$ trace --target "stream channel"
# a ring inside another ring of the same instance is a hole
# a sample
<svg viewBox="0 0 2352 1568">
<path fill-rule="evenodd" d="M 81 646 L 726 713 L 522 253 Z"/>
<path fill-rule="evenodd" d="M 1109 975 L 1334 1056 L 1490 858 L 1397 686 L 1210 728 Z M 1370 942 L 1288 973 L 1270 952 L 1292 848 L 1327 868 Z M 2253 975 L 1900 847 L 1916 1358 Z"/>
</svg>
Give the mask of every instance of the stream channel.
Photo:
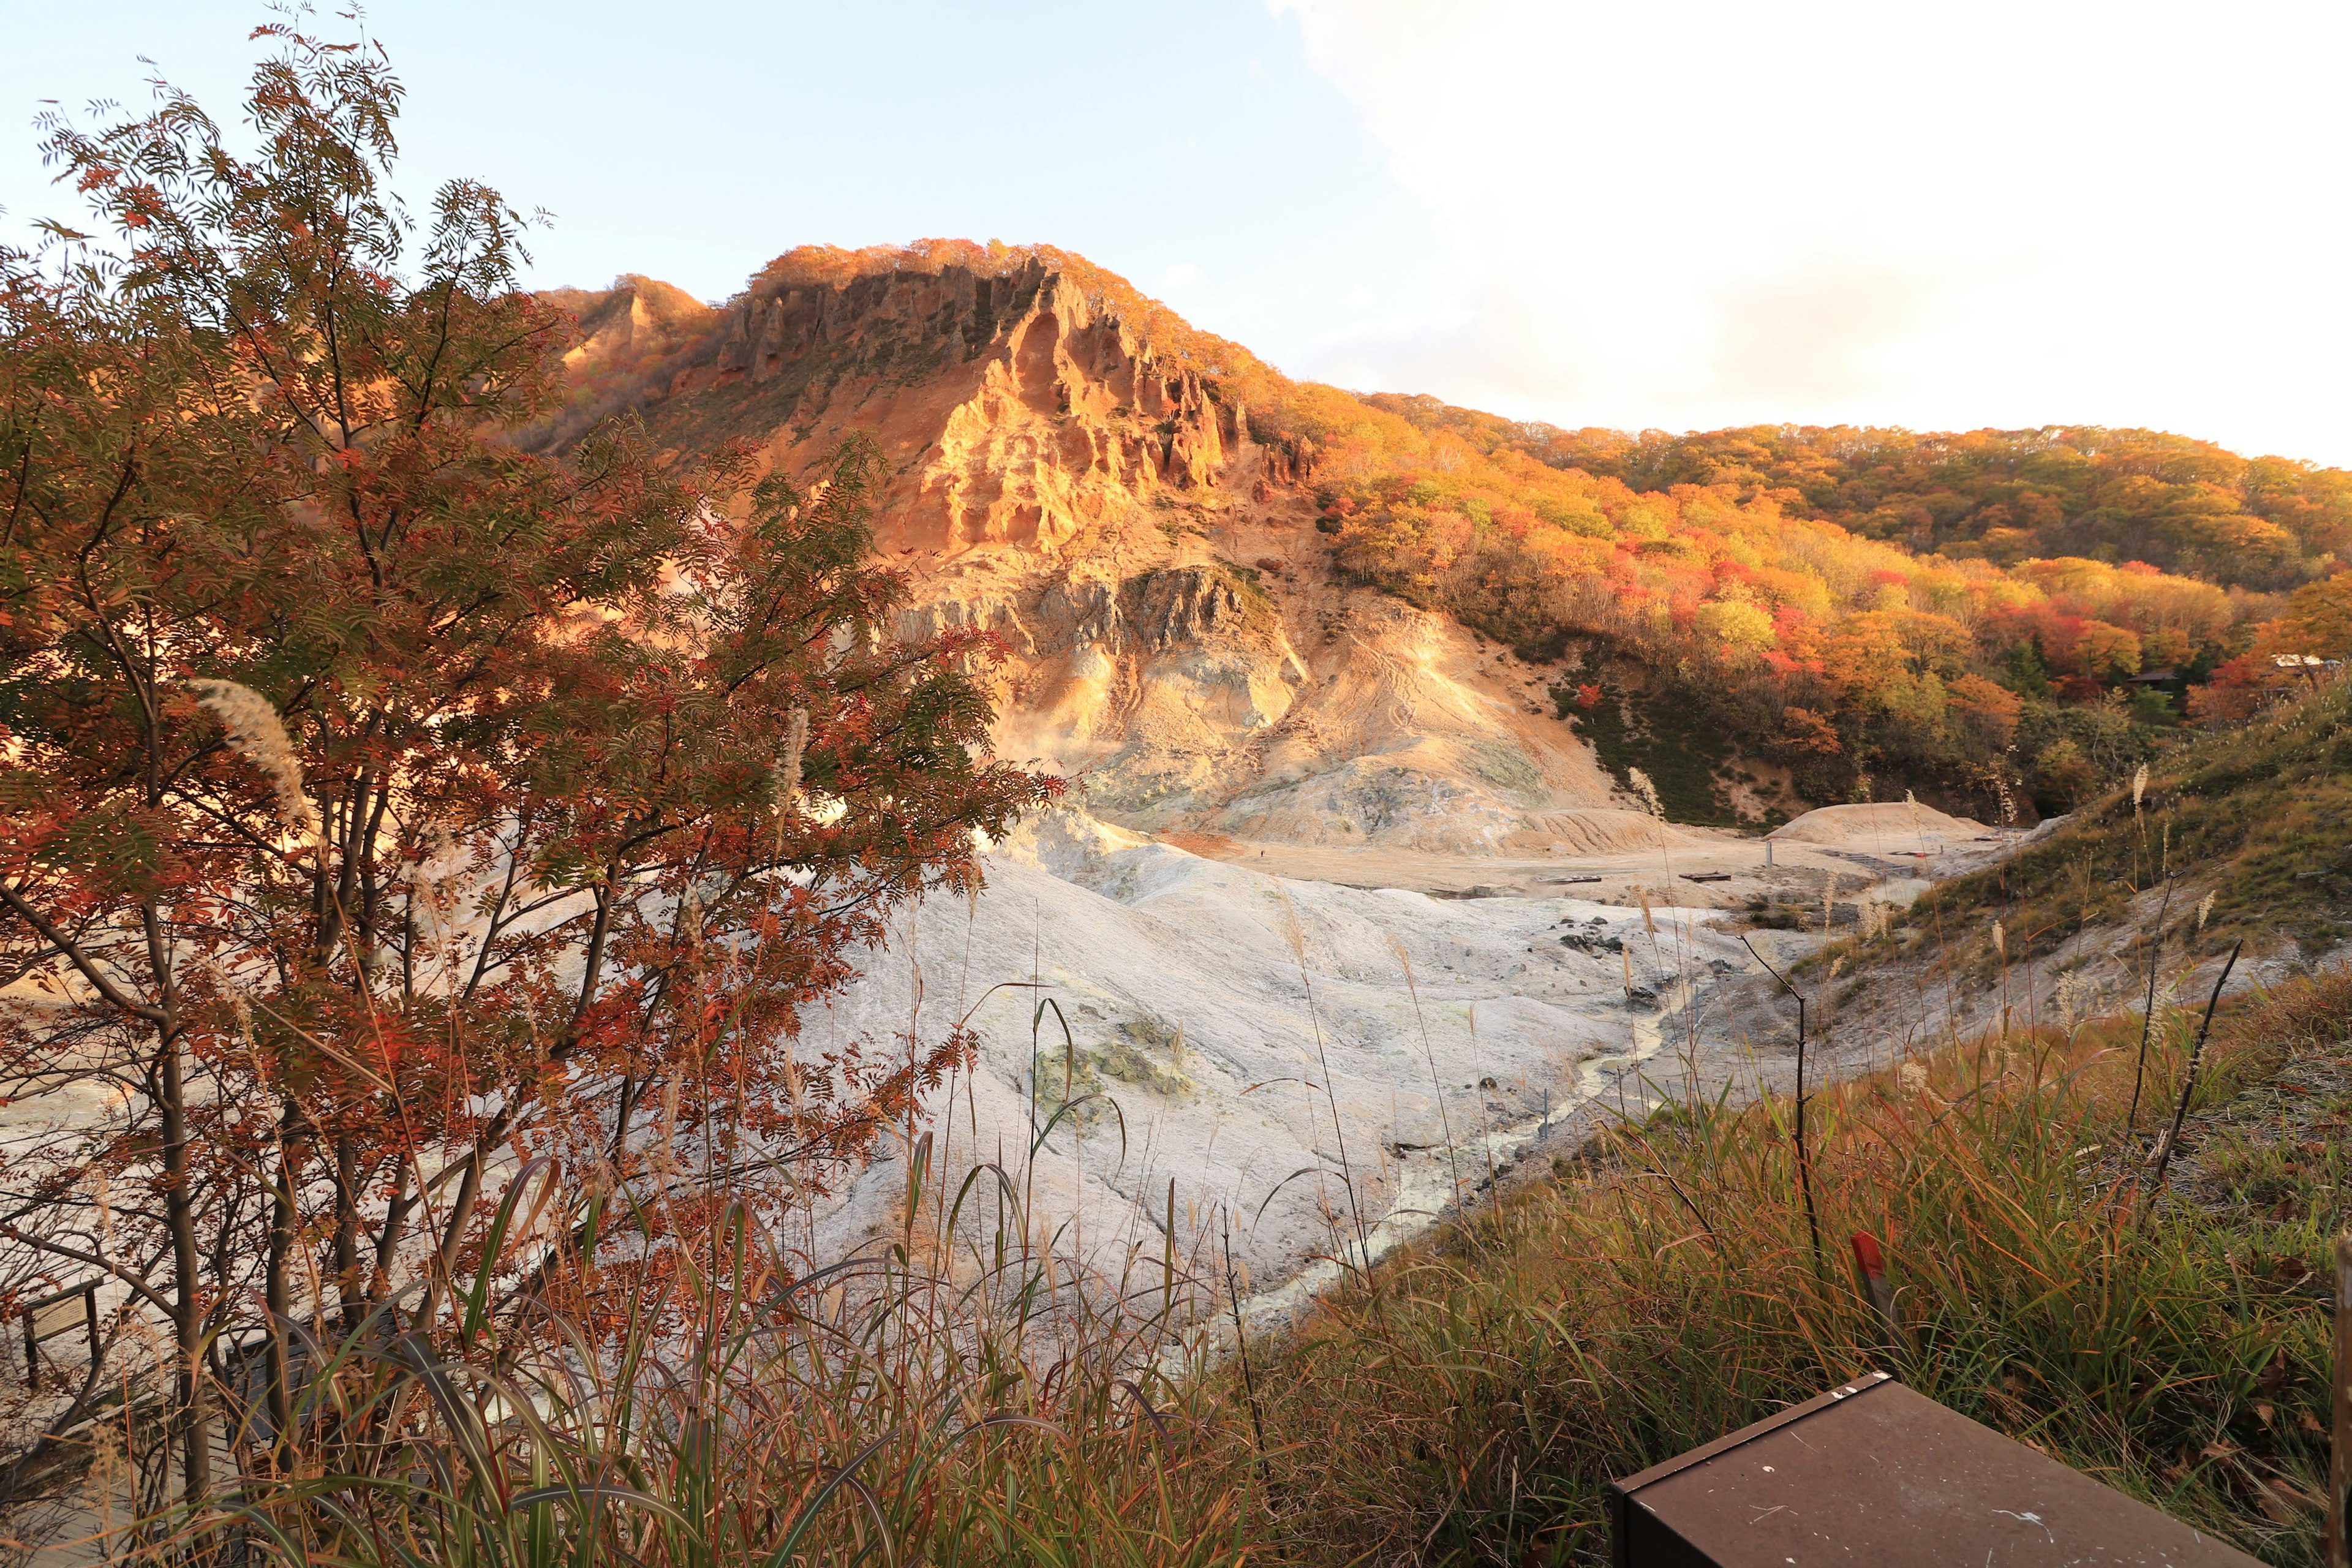
<svg viewBox="0 0 2352 1568">
<path fill-rule="evenodd" d="M 1691 987 L 1676 986 L 1668 1005 L 1652 1016 L 1634 1016 L 1631 1049 L 1591 1058 L 1578 1064 L 1571 1097 L 1538 1114 L 1448 1148 L 1423 1149 L 1406 1156 L 1392 1200 L 1368 1232 L 1368 1247 L 1352 1241 L 1344 1243 L 1344 1258 L 1318 1256 L 1277 1285 L 1243 1299 L 1237 1310 L 1247 1332 L 1265 1331 L 1287 1322 L 1316 1296 L 1339 1282 L 1364 1254 L 1373 1262 L 1439 1222 L 1462 1190 L 1475 1190 L 1486 1172 L 1500 1173 L 1517 1152 L 1533 1142 L 1553 1123 L 1596 1101 L 1657 1055 L 1663 1045 L 1664 1026 L 1691 1005 Z"/>
</svg>

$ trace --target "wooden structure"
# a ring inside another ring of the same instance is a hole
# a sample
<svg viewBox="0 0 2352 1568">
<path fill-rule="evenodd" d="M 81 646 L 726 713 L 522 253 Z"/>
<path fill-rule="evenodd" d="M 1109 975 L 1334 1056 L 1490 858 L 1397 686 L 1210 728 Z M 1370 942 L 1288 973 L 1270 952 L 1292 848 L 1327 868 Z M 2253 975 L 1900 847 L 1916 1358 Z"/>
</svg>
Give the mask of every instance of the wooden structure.
<svg viewBox="0 0 2352 1568">
<path fill-rule="evenodd" d="M 100 1353 L 97 1293 L 100 1282 L 94 1279 L 29 1302 L 23 1310 L 23 1331 L 27 1386 L 38 1388 L 40 1344 L 80 1328 L 85 1331 L 89 1357 L 94 1362 Z"/>
</svg>

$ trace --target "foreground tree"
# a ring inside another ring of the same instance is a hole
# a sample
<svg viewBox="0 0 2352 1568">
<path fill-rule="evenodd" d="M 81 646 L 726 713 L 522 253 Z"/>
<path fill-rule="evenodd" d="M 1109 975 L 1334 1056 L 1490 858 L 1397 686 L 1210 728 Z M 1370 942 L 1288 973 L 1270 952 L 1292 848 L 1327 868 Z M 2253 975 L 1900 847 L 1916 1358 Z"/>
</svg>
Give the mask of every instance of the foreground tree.
<svg viewBox="0 0 2352 1568">
<path fill-rule="evenodd" d="M 895 901 L 974 876 L 973 840 L 1045 796 L 1044 782 L 981 758 L 990 710 L 971 668 L 991 648 L 970 634 L 898 641 L 887 628 L 904 584 L 867 557 L 877 458 L 854 442 L 804 493 L 726 453 L 700 466 L 663 459 L 625 428 L 602 431 L 559 461 L 520 452 L 499 435 L 558 406 L 569 321 L 516 288 L 520 220 L 492 191 L 444 185 L 420 233 L 388 191 L 400 88 L 376 53 L 271 27 L 247 110 L 257 148 L 241 155 L 193 100 L 163 86 L 153 113 L 95 134 L 55 122 L 44 149 L 90 203 L 95 234 L 53 226 L 40 252 L 0 252 L 0 1055 L 15 1105 L 0 1179 L 0 1226 L 19 1287 L 95 1271 L 169 1327 L 171 1423 L 187 1500 L 214 1489 L 208 1389 L 225 1374 L 223 1337 L 266 1325 L 274 1430 L 288 1432 L 288 1324 L 334 1312 L 347 1327 L 405 1286 L 405 1321 L 430 1329 L 481 1227 L 486 1193 L 538 1153 L 583 1152 L 625 1168 L 654 1104 L 665 1125 L 707 1127 L 706 1170 L 791 1167 L 803 1184 L 859 1155 L 961 1047 L 876 1059 L 797 1051 L 803 1009 L 842 982 Z"/>
</svg>

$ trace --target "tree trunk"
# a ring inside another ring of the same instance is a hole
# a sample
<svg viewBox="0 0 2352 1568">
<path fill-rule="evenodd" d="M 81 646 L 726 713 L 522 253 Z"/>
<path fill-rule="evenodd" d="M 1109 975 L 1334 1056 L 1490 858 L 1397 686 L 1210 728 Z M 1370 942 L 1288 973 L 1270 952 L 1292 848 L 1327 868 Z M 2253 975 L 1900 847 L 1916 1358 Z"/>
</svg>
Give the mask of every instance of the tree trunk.
<svg viewBox="0 0 2352 1568">
<path fill-rule="evenodd" d="M 380 1233 L 375 1239 L 373 1267 L 366 1289 L 366 1300 L 371 1306 L 382 1300 L 389 1292 L 391 1266 L 405 1236 L 407 1215 L 417 1201 L 409 1189 L 410 1166 L 404 1161 L 395 1167 L 395 1188 L 388 1204 Z"/>
<path fill-rule="evenodd" d="M 280 1166 L 271 1197 L 271 1216 L 265 1277 L 265 1304 L 268 1319 L 267 1365 L 268 1394 L 275 1447 L 282 1465 L 291 1459 L 294 1438 L 290 1359 L 288 1352 L 287 1324 L 291 1315 L 290 1266 L 296 1244 L 298 1184 L 308 1147 L 299 1109 L 289 1100 L 282 1108 L 279 1140 L 281 1154 Z"/>
<path fill-rule="evenodd" d="M 365 1280 L 361 1271 L 358 1155 L 356 1142 L 349 1132 L 338 1133 L 334 1147 L 336 1202 L 337 1209 L 333 1249 L 333 1259 L 342 1333 L 348 1336 L 357 1331 L 365 1311 Z"/>
<path fill-rule="evenodd" d="M 178 1363 L 175 1375 L 173 1423 L 182 1454 L 184 1506 L 194 1510 L 209 1500 L 213 1489 L 212 1458 L 204 1362 L 205 1312 L 201 1284 L 203 1274 L 189 1184 L 187 1118 L 183 1065 L 177 1026 L 167 1023 L 163 1028 L 160 1069 L 164 1199 L 173 1267 L 173 1323 Z"/>
</svg>

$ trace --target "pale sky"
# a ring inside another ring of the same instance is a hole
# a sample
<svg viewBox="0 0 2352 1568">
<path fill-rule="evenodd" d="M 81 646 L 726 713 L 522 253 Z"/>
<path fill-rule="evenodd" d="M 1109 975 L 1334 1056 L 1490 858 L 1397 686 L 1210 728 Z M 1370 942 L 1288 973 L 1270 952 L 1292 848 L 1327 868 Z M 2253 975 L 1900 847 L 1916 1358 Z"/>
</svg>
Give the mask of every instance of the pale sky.
<svg viewBox="0 0 2352 1568">
<path fill-rule="evenodd" d="M 368 14 L 411 90 L 403 129 L 411 188 L 467 173 L 557 216 L 536 241 L 538 282 L 593 285 L 642 270 L 715 300 L 788 247 L 950 236 L 1052 243 L 1082 252 L 1293 374 L 1576 425 L 1680 429 L 1764 421 L 1885 423 L 1936 429 L 2080 422 L 2170 428 L 2238 447 L 2352 465 L 2351 100 L 2342 88 L 2352 13 L 2344 4 L 1588 4 L 1576 0 L 1186 0 L 1173 4 L 612 5 L 596 0 L 387 0 Z M 228 115 L 261 5 L 131 0 L 103 9 L 0 0 L 0 229 L 68 206 L 31 152 L 37 100 L 144 101 L 142 53 Z"/>
</svg>

